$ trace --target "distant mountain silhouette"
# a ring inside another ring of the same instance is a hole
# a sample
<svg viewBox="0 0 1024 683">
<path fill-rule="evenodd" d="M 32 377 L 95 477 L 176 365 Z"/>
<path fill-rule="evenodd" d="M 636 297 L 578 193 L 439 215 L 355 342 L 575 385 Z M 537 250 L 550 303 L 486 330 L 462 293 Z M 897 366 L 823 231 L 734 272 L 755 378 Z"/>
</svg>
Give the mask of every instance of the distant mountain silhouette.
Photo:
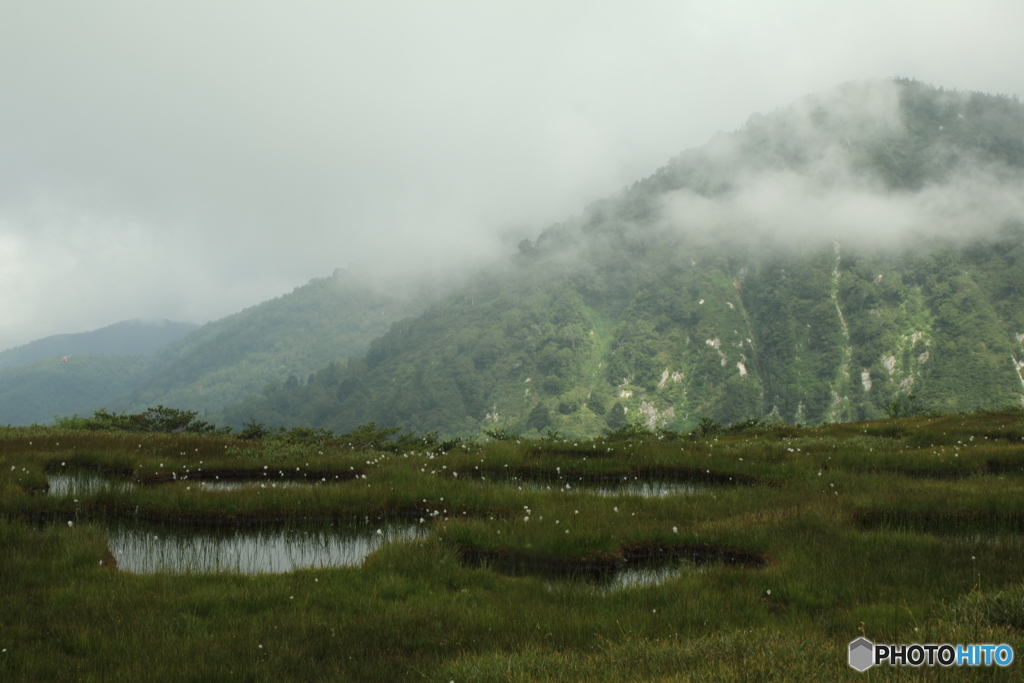
<svg viewBox="0 0 1024 683">
<path fill-rule="evenodd" d="M 195 324 L 165 320 L 157 321 L 129 320 L 88 332 L 53 335 L 0 352 L 0 369 L 30 363 L 55 356 L 78 355 L 146 356 L 181 338 L 200 326 Z"/>
</svg>

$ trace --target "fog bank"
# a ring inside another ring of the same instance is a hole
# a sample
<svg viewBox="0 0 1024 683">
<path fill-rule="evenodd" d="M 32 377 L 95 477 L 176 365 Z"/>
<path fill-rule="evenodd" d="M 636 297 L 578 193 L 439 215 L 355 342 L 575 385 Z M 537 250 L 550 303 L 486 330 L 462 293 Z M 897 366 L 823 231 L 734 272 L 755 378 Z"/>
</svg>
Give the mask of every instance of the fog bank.
<svg viewBox="0 0 1024 683">
<path fill-rule="evenodd" d="M 800 2 L 658 2 L 602 7 L 590 3 L 426 4 L 201 3 L 190 0 L 162 5 L 105 0 L 88 3 L 46 0 L 0 5 L 0 308 L 0 350 L 54 333 L 82 331 L 137 317 L 205 322 L 275 296 L 342 266 L 378 274 L 459 271 L 489 263 L 518 241 L 649 174 L 676 154 L 743 125 L 752 112 L 769 113 L 808 94 L 854 79 L 909 76 L 950 88 L 1024 94 L 1024 42 L 1019 38 L 1024 6 L 1007 0 L 951 6 L 915 1 L 828 5 Z M 913 225 L 916 215 L 941 215 L 943 197 L 884 200 L 857 186 L 821 199 L 797 177 L 752 177 L 727 205 L 679 196 L 673 199 L 682 214 L 706 214 L 706 225 L 728 225 L 752 216 L 789 234 L 818 229 L 816 219 L 787 215 L 785 196 L 836 218 L 835 230 L 855 230 L 873 213 Z"/>
</svg>

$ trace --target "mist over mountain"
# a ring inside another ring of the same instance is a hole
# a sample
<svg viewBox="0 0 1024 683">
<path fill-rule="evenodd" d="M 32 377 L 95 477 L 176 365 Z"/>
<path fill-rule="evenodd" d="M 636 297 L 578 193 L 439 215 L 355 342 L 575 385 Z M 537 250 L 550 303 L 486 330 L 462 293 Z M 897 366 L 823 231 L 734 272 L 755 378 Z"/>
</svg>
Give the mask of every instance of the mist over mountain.
<svg viewBox="0 0 1024 683">
<path fill-rule="evenodd" d="M 428 308 L 420 317 L 398 321 L 363 357 L 269 383 L 258 396 L 224 409 L 223 420 L 235 426 L 246 420 L 346 430 L 366 421 L 458 435 L 492 427 L 531 434 L 554 428 L 567 435 L 592 434 L 634 419 L 655 427 L 687 429 L 704 415 L 726 423 L 758 417 L 805 423 L 877 417 L 900 399 L 920 410 L 964 410 L 1021 403 L 1024 326 L 1024 108 L 1016 99 L 935 88 L 910 80 L 849 84 L 769 114 L 752 116 L 743 128 L 679 155 L 651 176 L 519 245 L 519 253 Z"/>
<path fill-rule="evenodd" d="M 682 153 L 647 178 L 520 243 L 515 253 L 478 271 L 446 281 L 377 282 L 353 271 L 341 271 L 169 341 L 125 342 L 130 323 L 83 335 L 59 335 L 0 354 L 0 423 L 43 422 L 58 414 L 86 413 L 99 408 L 138 411 L 157 404 L 202 412 L 205 418 L 238 427 L 252 417 L 269 425 L 324 427 L 344 431 L 366 422 L 448 434 L 475 434 L 494 427 L 532 435 L 554 428 L 566 435 L 594 434 L 630 421 L 685 430 L 705 416 L 727 423 L 754 417 L 805 423 L 878 417 L 900 404 L 919 410 L 967 410 L 1022 402 L 1024 359 L 1024 261 L 1024 108 L 1016 99 L 933 88 L 913 80 L 849 83 L 770 113 L 752 115 L 743 127 Z"/>
</svg>

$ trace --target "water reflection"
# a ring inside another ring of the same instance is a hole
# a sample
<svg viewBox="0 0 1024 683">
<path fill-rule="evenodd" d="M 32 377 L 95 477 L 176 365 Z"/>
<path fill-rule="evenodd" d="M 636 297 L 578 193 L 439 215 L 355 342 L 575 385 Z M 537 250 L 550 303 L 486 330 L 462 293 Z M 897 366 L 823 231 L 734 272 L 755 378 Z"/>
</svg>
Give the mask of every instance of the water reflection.
<svg viewBox="0 0 1024 683">
<path fill-rule="evenodd" d="M 656 586 L 683 575 L 683 571 L 701 573 L 705 571 L 705 567 L 690 563 L 684 563 L 670 565 L 627 568 L 619 569 L 607 578 L 594 582 L 584 582 L 574 579 L 564 580 L 560 582 L 546 584 L 548 590 L 555 592 L 566 590 L 593 590 L 603 594 L 636 588 Z"/>
<path fill-rule="evenodd" d="M 79 471 L 48 473 L 49 493 L 56 496 L 85 495 L 112 490 L 127 490 L 135 487 L 136 483 L 124 479 L 110 478 L 94 472 Z M 185 482 L 187 486 L 196 486 L 200 489 L 212 491 L 229 491 L 247 488 L 261 488 L 268 489 L 275 488 L 308 487 L 337 483 L 338 479 L 330 480 L 326 478 L 305 480 L 229 479 L 222 480 L 218 477 L 213 480 L 191 479 L 184 477 L 177 480 Z"/>
<path fill-rule="evenodd" d="M 964 535 L 956 535 L 952 537 L 953 542 L 958 546 L 969 547 L 982 546 L 995 547 L 1010 550 L 1019 550 L 1024 549 L 1024 535 L 1015 533 L 995 532 L 976 532 L 976 533 Z"/>
<path fill-rule="evenodd" d="M 97 473 L 80 471 L 71 471 L 58 473 L 48 473 L 47 478 L 49 485 L 49 494 L 57 496 L 86 495 L 108 490 L 126 490 L 134 487 L 133 482 L 122 480 L 112 480 Z"/>
<path fill-rule="evenodd" d="M 317 486 L 323 484 L 320 480 L 310 481 L 303 480 L 299 481 L 287 480 L 272 481 L 250 480 L 201 480 L 191 483 L 201 489 L 213 491 L 231 491 L 250 488 L 260 488 L 264 489 Z"/>
<path fill-rule="evenodd" d="M 614 484 L 606 483 L 583 483 L 559 482 L 547 484 L 532 481 L 512 480 L 506 482 L 515 486 L 520 490 L 541 491 L 560 491 L 568 493 L 577 492 L 605 496 L 635 496 L 651 498 L 671 496 L 685 496 L 702 494 L 708 491 L 706 487 L 681 482 L 629 480 Z"/>
<path fill-rule="evenodd" d="M 643 482 L 635 481 L 616 486 L 602 486 L 583 490 L 605 496 L 613 496 L 624 495 L 648 497 L 661 497 L 677 495 L 694 495 L 706 492 L 707 488 L 690 484 L 675 482 Z"/>
<path fill-rule="evenodd" d="M 681 575 L 684 566 L 678 565 L 674 566 L 651 567 L 624 569 L 617 572 L 602 588 L 606 591 L 612 591 L 658 585 Z M 692 571 L 702 571 L 701 567 L 695 569 L 692 565 L 688 568 Z"/>
<path fill-rule="evenodd" d="M 367 555 L 388 542 L 412 539 L 426 532 L 421 527 L 405 524 L 374 527 L 331 527 L 217 531 L 209 530 L 194 530 L 182 531 L 150 526 L 141 526 L 122 523 L 109 527 L 110 548 L 120 570 L 135 573 L 205 573 L 214 572 L 247 574 L 287 572 L 298 569 L 360 565 Z"/>
</svg>

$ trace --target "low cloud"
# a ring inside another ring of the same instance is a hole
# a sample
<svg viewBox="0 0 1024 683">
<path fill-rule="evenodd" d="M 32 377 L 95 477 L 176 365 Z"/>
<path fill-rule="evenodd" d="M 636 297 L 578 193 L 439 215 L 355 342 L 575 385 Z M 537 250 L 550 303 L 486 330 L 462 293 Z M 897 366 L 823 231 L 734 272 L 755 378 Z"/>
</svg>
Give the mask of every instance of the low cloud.
<svg viewBox="0 0 1024 683">
<path fill-rule="evenodd" d="M 935 9 L 933 2 L 868 0 L 854 5 L 796 2 L 657 2 L 600 6 L 589 3 L 250 3 L 242 14 L 230 6 L 186 0 L 162 4 L 98 0 L 87 3 L 0 3 L 0 265 L 0 348 L 49 334 L 79 331 L 138 317 L 207 321 L 281 294 L 342 266 L 378 279 L 415 271 L 458 272 L 478 267 L 515 249 L 513 245 L 650 173 L 675 153 L 707 142 L 716 130 L 734 130 L 754 111 L 766 111 L 849 79 L 911 76 L 948 87 L 1024 95 L 1022 24 L 1024 5 L 1008 0 Z M 777 224 L 801 224 L 770 203 L 773 192 L 805 199 L 808 209 L 836 213 L 798 180 L 764 175 L 735 190 L 735 205 L 683 195 L 672 199 L 683 213 L 705 212 L 709 225 L 725 225 L 751 213 Z"/>
<path fill-rule="evenodd" d="M 54 333 L 95 329 L 120 320 L 136 318 L 164 318 L 183 321 L 203 321 L 229 314 L 254 303 L 254 296 L 266 299 L 278 296 L 296 284 L 269 272 L 260 283 L 236 278 L 233 269 L 216 267 L 225 254 L 244 254 L 244 249 L 234 250 L 194 233 L 183 239 L 183 231 L 166 230 L 141 220 L 37 206 L 30 212 L 0 214 L 0 316 L 0 348 L 6 348 Z"/>
<path fill-rule="evenodd" d="M 1024 221 L 1024 173 L 1021 169 L 936 141 L 930 150 L 928 174 L 936 177 L 911 190 L 888 185 L 873 163 L 864 163 L 865 146 L 905 136 L 895 84 L 890 81 L 849 84 L 824 95 L 813 97 L 768 117 L 754 115 L 743 131 L 718 137 L 702 152 L 714 167 L 708 174 L 722 185 L 708 193 L 685 188 L 663 196 L 663 227 L 700 239 L 765 240 L 781 245 L 802 246 L 833 239 L 865 247 L 892 248 L 938 239 L 963 240 L 986 236 L 1013 221 Z M 952 101 L 965 99 L 965 94 L 949 93 L 938 96 Z"/>
<path fill-rule="evenodd" d="M 896 247 L 936 238 L 959 240 L 986 236 L 1010 222 L 1024 220 L 1024 175 L 1004 168 L 980 168 L 957 174 L 943 182 L 930 184 L 917 191 L 888 191 L 866 182 L 833 183 L 824 187 L 818 177 L 790 171 L 766 172 L 742 178 L 733 190 L 710 198 L 685 189 L 665 196 L 665 225 L 688 235 L 708 239 L 752 240 L 770 238 L 776 243 L 798 246 L 834 239 L 867 247 Z"/>
</svg>

